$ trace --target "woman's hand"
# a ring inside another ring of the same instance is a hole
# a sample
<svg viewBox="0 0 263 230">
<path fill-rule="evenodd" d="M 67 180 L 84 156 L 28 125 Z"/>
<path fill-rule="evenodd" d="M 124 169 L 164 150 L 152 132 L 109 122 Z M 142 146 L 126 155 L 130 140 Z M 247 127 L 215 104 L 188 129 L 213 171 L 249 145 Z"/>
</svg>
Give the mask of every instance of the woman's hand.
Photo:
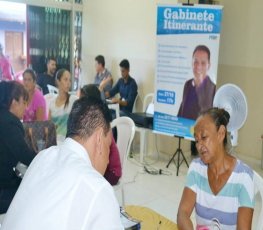
<svg viewBox="0 0 263 230">
<path fill-rule="evenodd" d="M 101 92 L 104 88 L 112 79 L 111 75 L 110 75 L 106 78 L 105 76 L 103 79 L 100 84 L 99 89 Z"/>
</svg>

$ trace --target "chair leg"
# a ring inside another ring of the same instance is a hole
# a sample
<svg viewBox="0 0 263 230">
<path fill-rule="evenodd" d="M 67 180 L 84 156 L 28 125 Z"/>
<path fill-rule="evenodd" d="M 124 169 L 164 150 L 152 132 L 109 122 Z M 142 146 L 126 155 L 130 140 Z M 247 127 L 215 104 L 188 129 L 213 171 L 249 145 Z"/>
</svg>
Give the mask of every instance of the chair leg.
<svg viewBox="0 0 263 230">
<path fill-rule="evenodd" d="M 144 148 L 144 152 L 147 157 L 148 153 L 148 132 L 146 131 L 144 135 L 145 135 L 145 139 Z"/>
<path fill-rule="evenodd" d="M 121 189 L 122 193 L 122 207 L 126 206 L 125 205 L 125 197 L 124 192 L 124 188 L 123 185 Z"/>
<path fill-rule="evenodd" d="M 145 132 L 143 129 L 140 133 L 140 163 L 143 163 L 143 154 L 144 150 L 145 138 Z"/>
</svg>

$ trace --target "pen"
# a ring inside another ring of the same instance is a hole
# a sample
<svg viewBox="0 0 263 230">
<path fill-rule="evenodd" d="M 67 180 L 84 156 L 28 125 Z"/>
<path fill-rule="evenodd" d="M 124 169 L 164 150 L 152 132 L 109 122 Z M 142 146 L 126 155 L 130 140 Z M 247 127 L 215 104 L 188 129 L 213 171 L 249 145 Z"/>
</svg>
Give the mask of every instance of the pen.
<svg viewBox="0 0 263 230">
<path fill-rule="evenodd" d="M 159 220 L 159 224 L 156 230 L 159 230 L 160 226 L 162 222 L 160 221 Z"/>
</svg>

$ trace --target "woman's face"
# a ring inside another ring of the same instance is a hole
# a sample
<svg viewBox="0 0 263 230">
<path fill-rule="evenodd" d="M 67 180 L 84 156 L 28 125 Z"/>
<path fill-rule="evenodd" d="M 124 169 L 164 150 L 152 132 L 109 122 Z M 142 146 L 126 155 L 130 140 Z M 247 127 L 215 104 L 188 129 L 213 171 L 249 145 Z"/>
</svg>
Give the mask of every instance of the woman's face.
<svg viewBox="0 0 263 230">
<path fill-rule="evenodd" d="M 10 108 L 10 112 L 11 112 L 21 120 L 23 119 L 24 113 L 27 107 L 26 104 L 27 101 L 24 100 L 23 97 L 20 97 L 19 101 L 16 101 L 14 98 Z"/>
<path fill-rule="evenodd" d="M 196 145 L 199 155 L 203 162 L 203 163 L 207 164 L 212 162 L 215 158 L 218 151 L 219 149 L 223 147 L 223 142 L 225 134 L 225 130 L 224 126 L 220 126 L 219 130 L 217 130 L 217 128 L 210 116 L 202 116 L 197 119 L 194 130 L 195 130 L 194 137 L 195 137 Z"/>
<path fill-rule="evenodd" d="M 64 92 L 69 92 L 71 85 L 71 77 L 69 72 L 67 71 L 65 71 L 62 76 L 61 79 L 62 80 L 57 80 L 57 84 L 59 89 L 60 90 Z"/>
<path fill-rule="evenodd" d="M 35 86 L 36 82 L 33 78 L 30 73 L 25 73 L 23 77 L 23 83 L 24 87 L 27 91 L 31 91 L 35 89 Z"/>
</svg>

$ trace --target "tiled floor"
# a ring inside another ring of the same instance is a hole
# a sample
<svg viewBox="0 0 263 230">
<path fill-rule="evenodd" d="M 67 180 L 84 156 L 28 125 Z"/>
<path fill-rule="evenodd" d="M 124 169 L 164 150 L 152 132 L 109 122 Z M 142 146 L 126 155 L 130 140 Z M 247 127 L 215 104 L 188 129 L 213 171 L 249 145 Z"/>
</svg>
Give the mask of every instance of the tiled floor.
<svg viewBox="0 0 263 230">
<path fill-rule="evenodd" d="M 135 153 L 134 158 L 129 158 L 127 163 L 124 181 L 125 179 L 125 205 L 138 205 L 148 207 L 174 222 L 176 223 L 177 213 L 188 169 L 185 163 L 180 166 L 179 177 L 176 176 L 176 167 L 172 162 L 167 170 L 166 167 L 168 161 L 163 158 L 159 158 L 157 163 L 155 157 L 151 156 L 145 157 L 148 164 L 155 163 L 151 166 L 158 170 L 161 169 L 172 174 L 173 175 L 151 175 L 144 172 L 143 165 L 139 163 L 139 155 Z M 256 229 L 256 225 L 260 214 L 261 206 L 261 199 L 259 193 L 256 197 L 256 206 L 254 211 L 253 224 L 252 229 Z M 263 177 L 263 172 L 260 168 L 260 164 L 252 164 L 246 161 L 243 161 L 256 171 Z M 121 205 L 121 193 L 120 189 L 115 191 L 116 197 Z M 193 159 L 188 153 L 187 161 L 190 164 Z M 195 215 L 193 211 L 191 218 L 195 227 Z"/>
</svg>

